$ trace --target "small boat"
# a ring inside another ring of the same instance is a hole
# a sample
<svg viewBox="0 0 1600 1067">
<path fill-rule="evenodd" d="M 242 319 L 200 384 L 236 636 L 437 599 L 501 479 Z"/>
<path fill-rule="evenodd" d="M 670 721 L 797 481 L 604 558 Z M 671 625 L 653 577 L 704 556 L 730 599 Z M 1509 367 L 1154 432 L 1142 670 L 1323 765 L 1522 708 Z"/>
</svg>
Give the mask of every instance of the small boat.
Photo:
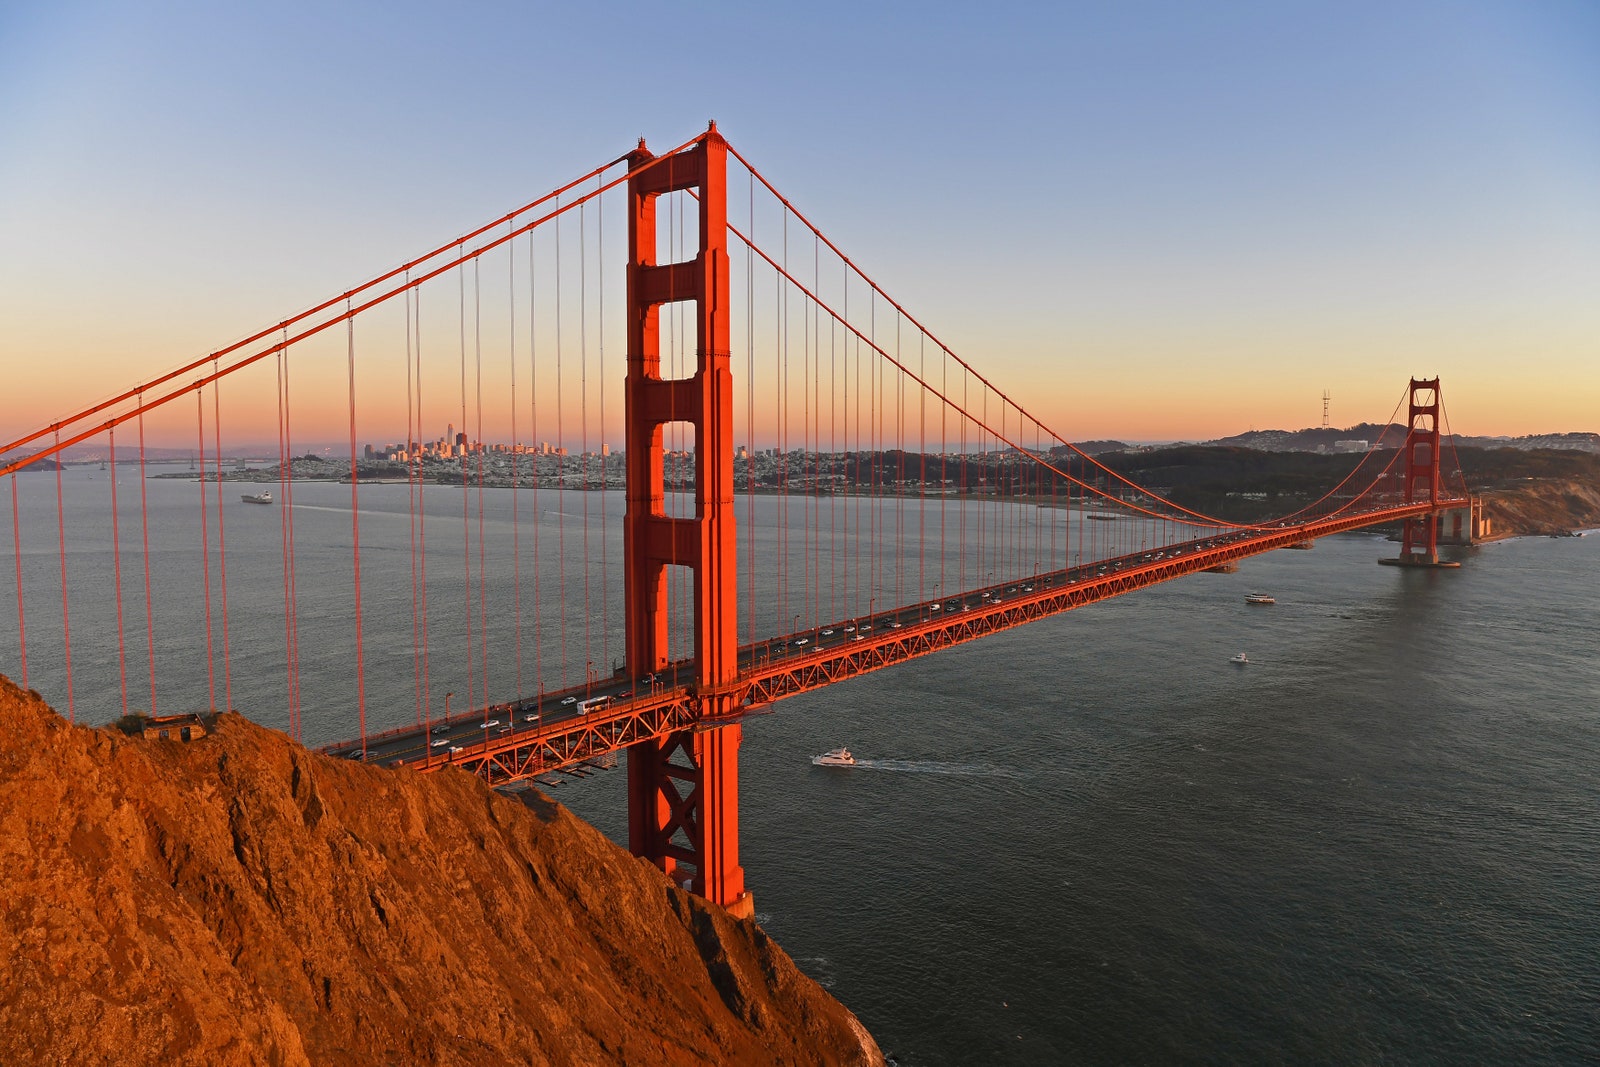
<svg viewBox="0 0 1600 1067">
<path fill-rule="evenodd" d="M 1256 605 L 1270 605 L 1275 604 L 1275 598 L 1268 594 L 1256 592 L 1246 595 L 1244 599 L 1247 604 Z"/>
<path fill-rule="evenodd" d="M 274 499 L 269 489 L 257 494 L 242 494 L 242 501 L 246 503 L 268 505 L 273 503 Z"/>
<path fill-rule="evenodd" d="M 856 760 L 846 747 L 842 747 L 812 758 L 813 765 L 824 766 L 852 766 L 856 764 Z"/>
<path fill-rule="evenodd" d="M 1238 665 L 1246 665 L 1250 662 L 1247 657 L 1246 653 L 1241 652 L 1230 658 L 1229 662 Z"/>
</svg>

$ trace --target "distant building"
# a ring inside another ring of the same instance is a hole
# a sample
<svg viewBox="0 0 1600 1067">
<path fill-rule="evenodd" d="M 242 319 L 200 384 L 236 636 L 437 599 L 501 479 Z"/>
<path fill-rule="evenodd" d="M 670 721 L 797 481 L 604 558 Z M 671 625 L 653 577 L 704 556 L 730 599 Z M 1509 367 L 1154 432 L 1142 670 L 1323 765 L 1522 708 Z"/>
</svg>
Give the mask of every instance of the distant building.
<svg viewBox="0 0 1600 1067">
<path fill-rule="evenodd" d="M 1363 453 L 1369 450 L 1369 441 L 1360 439 L 1334 441 L 1332 450 L 1336 453 Z"/>
</svg>

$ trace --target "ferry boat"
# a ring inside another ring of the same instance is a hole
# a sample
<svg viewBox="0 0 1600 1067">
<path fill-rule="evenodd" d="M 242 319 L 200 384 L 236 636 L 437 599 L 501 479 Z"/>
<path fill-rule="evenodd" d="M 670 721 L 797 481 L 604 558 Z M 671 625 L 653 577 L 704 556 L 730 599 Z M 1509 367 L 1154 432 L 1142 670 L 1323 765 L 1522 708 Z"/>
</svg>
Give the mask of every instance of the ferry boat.
<svg viewBox="0 0 1600 1067">
<path fill-rule="evenodd" d="M 1275 598 L 1269 594 L 1254 592 L 1246 595 L 1244 599 L 1247 604 L 1258 605 L 1270 605 L 1275 604 Z"/>
<path fill-rule="evenodd" d="M 268 505 L 273 503 L 274 498 L 269 490 L 264 490 L 257 494 L 242 494 L 242 501 L 246 503 Z"/>
<path fill-rule="evenodd" d="M 856 760 L 846 747 L 842 747 L 812 758 L 813 765 L 824 766 L 851 766 L 856 764 Z"/>
<path fill-rule="evenodd" d="M 1247 657 L 1246 653 L 1241 652 L 1230 658 L 1230 663 L 1238 665 L 1246 665 L 1250 662 Z"/>
</svg>

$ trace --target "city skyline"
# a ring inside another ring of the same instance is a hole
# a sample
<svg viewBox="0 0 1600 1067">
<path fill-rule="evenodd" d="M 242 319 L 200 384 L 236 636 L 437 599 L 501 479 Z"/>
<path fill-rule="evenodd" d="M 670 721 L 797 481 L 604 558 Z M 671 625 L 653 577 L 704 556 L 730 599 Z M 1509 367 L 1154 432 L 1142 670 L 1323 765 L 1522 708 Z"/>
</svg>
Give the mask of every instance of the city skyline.
<svg viewBox="0 0 1600 1067">
<path fill-rule="evenodd" d="M 0 354 L 10 385 L 0 424 L 8 438 L 214 349 L 497 215 L 646 137 L 664 147 L 718 119 L 720 128 L 934 332 L 1067 439 L 1206 440 L 1260 428 L 1314 427 L 1331 390 L 1335 425 L 1382 420 L 1409 376 L 1441 376 L 1458 433 L 1508 435 L 1600 429 L 1600 202 L 1600 12 L 1586 5 L 1408 4 L 1386 8 L 1150 5 L 1136 9 L 984 12 L 818 6 L 779 15 L 708 5 L 704 20 L 664 21 L 648 52 L 617 35 L 614 15 L 584 12 L 447 15 L 420 7 L 385 22 L 260 6 L 221 11 L 194 5 L 138 13 L 71 4 L 8 12 L 0 45 L 0 141 L 9 147 L 0 170 Z M 265 385 L 231 394 L 230 433 L 270 440 Z M 613 332 L 605 369 L 615 409 L 589 431 L 620 446 L 621 334 Z M 338 406 L 307 403 L 296 438 L 340 440 Z M 572 108 L 543 107 L 564 86 L 602 65 L 612 76 Z M 710 49 L 719 57 L 662 95 L 651 89 L 686 53 Z M 244 66 L 299 72 L 269 91 Z M 402 85 L 390 76 L 397 55 L 418 80 Z"/>
</svg>

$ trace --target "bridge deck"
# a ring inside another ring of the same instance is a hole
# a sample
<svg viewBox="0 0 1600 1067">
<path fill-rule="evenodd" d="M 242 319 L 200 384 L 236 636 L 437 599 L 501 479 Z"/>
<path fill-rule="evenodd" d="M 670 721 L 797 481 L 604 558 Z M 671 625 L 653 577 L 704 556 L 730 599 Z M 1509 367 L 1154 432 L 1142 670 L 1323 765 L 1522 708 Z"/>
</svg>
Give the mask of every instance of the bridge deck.
<svg viewBox="0 0 1600 1067">
<path fill-rule="evenodd" d="M 1002 583 L 759 642 L 739 649 L 740 676 L 731 688 L 740 717 L 759 711 L 777 700 L 874 671 L 1050 616 L 1244 558 L 1348 530 L 1394 522 L 1465 503 L 1444 501 L 1401 505 L 1260 531 L 1223 534 Z M 326 745 L 326 752 L 427 771 L 456 766 L 500 785 L 567 768 L 642 741 L 687 729 L 710 729 L 736 720 L 704 716 L 691 665 L 684 661 L 643 679 L 608 679 L 606 684 L 550 693 L 456 714 L 446 721 L 403 727 L 359 741 Z"/>
</svg>

